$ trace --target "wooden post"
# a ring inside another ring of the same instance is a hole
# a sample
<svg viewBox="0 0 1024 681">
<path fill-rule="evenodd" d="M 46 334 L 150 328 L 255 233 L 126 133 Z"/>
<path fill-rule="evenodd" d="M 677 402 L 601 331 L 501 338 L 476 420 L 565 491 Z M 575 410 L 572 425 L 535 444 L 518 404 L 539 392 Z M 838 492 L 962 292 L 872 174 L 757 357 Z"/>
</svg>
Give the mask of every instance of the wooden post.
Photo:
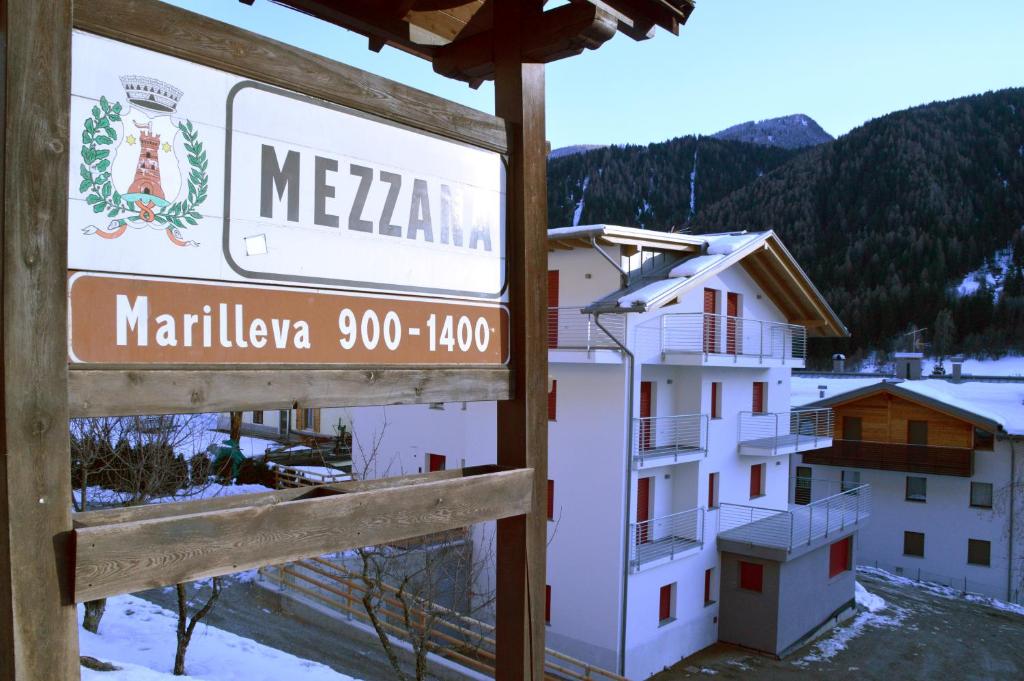
<svg viewBox="0 0 1024 681">
<path fill-rule="evenodd" d="M 501 681 L 539 680 L 543 678 L 547 468 L 547 336 L 546 313 L 547 230 L 544 65 L 522 63 L 522 37 L 542 9 L 542 1 L 496 0 L 494 4 L 495 48 L 495 113 L 508 123 L 510 163 L 507 179 L 507 246 L 511 339 L 512 399 L 498 402 L 497 440 L 499 465 L 534 468 L 532 509 L 529 514 L 497 521 L 497 565 L 496 680 Z"/>
<path fill-rule="evenodd" d="M 68 411 L 66 286 L 67 278 L 67 224 L 69 117 L 71 62 L 71 0 L 7 0 L 0 5 L 0 187 L 2 258 L 2 391 L 3 424 L 0 433 L 3 460 L 0 470 L 0 678 L 11 681 L 72 680 L 80 678 L 75 610 L 71 597 L 71 504 Z"/>
</svg>

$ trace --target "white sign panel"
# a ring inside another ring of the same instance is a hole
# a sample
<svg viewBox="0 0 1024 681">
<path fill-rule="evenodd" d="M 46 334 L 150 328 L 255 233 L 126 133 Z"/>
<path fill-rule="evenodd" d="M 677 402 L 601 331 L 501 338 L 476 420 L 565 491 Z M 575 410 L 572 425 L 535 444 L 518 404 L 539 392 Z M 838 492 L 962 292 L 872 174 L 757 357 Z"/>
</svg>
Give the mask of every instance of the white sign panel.
<svg viewBox="0 0 1024 681">
<path fill-rule="evenodd" d="M 76 32 L 73 37 L 71 194 L 69 198 L 69 269 L 402 294 L 501 302 L 505 292 L 504 167 L 500 154 L 413 130 L 322 101 L 116 41 Z"/>
</svg>

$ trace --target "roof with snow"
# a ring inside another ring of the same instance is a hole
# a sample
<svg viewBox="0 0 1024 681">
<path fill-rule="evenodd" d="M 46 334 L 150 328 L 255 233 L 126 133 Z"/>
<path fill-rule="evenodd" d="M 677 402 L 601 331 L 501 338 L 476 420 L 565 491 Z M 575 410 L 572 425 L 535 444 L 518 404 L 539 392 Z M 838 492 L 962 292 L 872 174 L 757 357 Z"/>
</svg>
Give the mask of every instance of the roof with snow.
<svg viewBox="0 0 1024 681">
<path fill-rule="evenodd" d="M 789 322 L 807 327 L 809 335 L 822 337 L 849 336 L 849 331 L 774 232 L 731 232 L 699 235 L 683 234 L 610 225 L 585 225 L 548 230 L 549 250 L 613 246 L 653 250 L 666 254 L 666 263 L 653 271 L 633 272 L 629 285 L 593 303 L 587 310 L 604 313 L 645 312 L 670 303 L 689 290 L 697 288 L 709 278 L 738 263 L 755 282 L 773 301 Z"/>
<path fill-rule="evenodd" d="M 1024 382 L 993 382 L 965 380 L 958 383 L 943 379 L 906 380 L 874 377 L 857 378 L 839 377 L 824 377 L 820 376 L 810 377 L 792 376 L 791 406 L 811 408 L 834 406 L 883 391 L 939 410 L 992 431 L 1001 431 L 1009 435 L 1024 436 Z M 823 391 L 826 397 L 819 397 Z"/>
</svg>

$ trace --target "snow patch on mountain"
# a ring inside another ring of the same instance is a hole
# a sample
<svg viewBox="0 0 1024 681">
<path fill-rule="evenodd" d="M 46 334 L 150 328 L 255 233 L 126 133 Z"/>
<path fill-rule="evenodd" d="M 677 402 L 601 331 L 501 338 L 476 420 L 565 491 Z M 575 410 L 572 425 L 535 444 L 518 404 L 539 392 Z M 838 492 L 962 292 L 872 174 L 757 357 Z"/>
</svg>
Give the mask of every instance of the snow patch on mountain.
<svg viewBox="0 0 1024 681">
<path fill-rule="evenodd" d="M 562 157 L 586 152 L 591 150 L 603 148 L 608 145 L 594 144 L 580 144 L 561 147 L 551 150 L 547 159 L 552 160 Z"/>
<path fill-rule="evenodd" d="M 832 141 L 834 137 L 821 128 L 812 118 L 803 114 L 795 114 L 787 116 L 757 121 L 750 121 L 736 125 L 715 133 L 712 137 L 719 139 L 745 142 L 767 146 L 774 146 L 790 149 L 795 149 L 813 146 Z"/>
<path fill-rule="evenodd" d="M 1003 289 L 1003 285 L 1012 257 L 1012 246 L 999 250 L 990 258 L 985 261 L 981 267 L 967 274 L 956 288 L 957 292 L 960 296 L 966 296 L 974 294 L 983 284 L 993 291 L 994 297 L 997 301 Z"/>
</svg>

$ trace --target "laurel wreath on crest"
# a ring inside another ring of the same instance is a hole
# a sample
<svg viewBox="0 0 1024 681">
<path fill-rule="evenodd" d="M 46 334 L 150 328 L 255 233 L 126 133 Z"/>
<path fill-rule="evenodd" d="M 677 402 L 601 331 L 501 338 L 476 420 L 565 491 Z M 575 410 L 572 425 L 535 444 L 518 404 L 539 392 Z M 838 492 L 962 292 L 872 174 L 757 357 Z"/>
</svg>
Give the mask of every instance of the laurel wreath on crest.
<svg viewBox="0 0 1024 681">
<path fill-rule="evenodd" d="M 117 133 L 111 124 L 121 121 L 122 107 L 120 103 L 111 104 L 105 97 L 101 97 L 99 104 L 93 106 L 90 117 L 86 119 L 82 135 L 82 141 L 80 174 L 82 178 L 79 189 L 95 213 L 106 212 L 108 217 L 129 221 L 144 220 L 138 209 L 112 186 L 110 170 L 111 166 L 110 147 L 117 139 Z M 198 131 L 190 121 L 176 124 L 183 137 L 190 168 L 187 182 L 188 195 L 185 200 L 171 203 L 153 215 L 152 220 L 168 227 L 185 228 L 189 225 L 197 225 L 201 215 L 196 208 L 206 200 L 208 187 L 207 156 L 202 143 L 198 138 Z"/>
</svg>

